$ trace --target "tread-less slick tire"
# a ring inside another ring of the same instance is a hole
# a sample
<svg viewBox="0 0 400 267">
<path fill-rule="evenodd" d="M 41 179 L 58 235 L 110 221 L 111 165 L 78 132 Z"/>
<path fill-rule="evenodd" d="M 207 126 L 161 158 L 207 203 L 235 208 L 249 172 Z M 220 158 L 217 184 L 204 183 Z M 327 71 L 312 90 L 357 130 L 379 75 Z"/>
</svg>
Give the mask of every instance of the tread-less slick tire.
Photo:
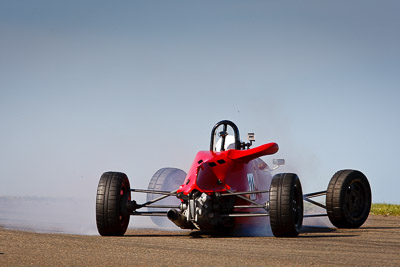
<svg viewBox="0 0 400 267">
<path fill-rule="evenodd" d="M 174 168 L 162 168 L 155 173 L 151 179 L 148 186 L 148 190 L 169 191 L 173 191 L 178 189 L 183 184 L 186 177 L 186 172 L 180 169 Z M 155 216 L 150 216 L 151 220 L 158 226 L 163 227 L 173 226 L 174 224 L 169 220 L 165 217 Z M 175 197 L 168 197 L 156 203 L 156 204 L 161 205 L 174 205 L 179 206 L 181 202 Z M 152 200 L 161 196 L 160 194 L 147 193 L 147 201 Z M 156 211 L 156 209 L 151 209 L 152 211 Z"/>
<path fill-rule="evenodd" d="M 366 177 L 362 172 L 355 170 L 340 170 L 332 177 L 328 186 L 326 198 L 326 206 L 329 219 L 333 225 L 339 228 L 358 228 L 365 222 L 369 214 L 371 206 L 371 191 L 369 183 Z"/>
<path fill-rule="evenodd" d="M 126 231 L 129 223 L 130 215 L 127 208 L 128 202 L 131 199 L 130 184 L 126 174 L 118 172 L 106 172 L 101 177 L 97 188 L 96 207 L 96 221 L 99 234 L 103 236 L 122 236 Z"/>
<path fill-rule="evenodd" d="M 270 190 L 270 223 L 273 234 L 277 237 L 293 237 L 298 236 L 302 227 L 303 215 L 303 197 L 301 184 L 297 175 L 292 173 L 282 173 L 274 175 L 272 180 Z"/>
</svg>

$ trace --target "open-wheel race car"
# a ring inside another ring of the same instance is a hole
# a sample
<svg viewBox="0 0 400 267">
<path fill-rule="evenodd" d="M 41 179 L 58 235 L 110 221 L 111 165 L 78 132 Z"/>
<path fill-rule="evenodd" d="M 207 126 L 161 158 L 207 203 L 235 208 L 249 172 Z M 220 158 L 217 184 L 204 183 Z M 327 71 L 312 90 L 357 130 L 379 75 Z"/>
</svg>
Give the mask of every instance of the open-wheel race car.
<svg viewBox="0 0 400 267">
<path fill-rule="evenodd" d="M 224 120 L 217 123 L 212 129 L 210 147 L 208 151 L 201 151 L 197 153 L 188 173 L 176 168 L 163 168 L 156 172 L 150 181 L 148 189 L 132 189 L 126 174 L 119 172 L 105 172 L 101 177 L 98 185 L 96 201 L 96 217 L 98 232 L 103 236 L 122 236 L 126 231 L 131 215 L 140 216 L 151 216 L 155 224 L 162 224 L 158 216 L 166 217 L 180 228 L 206 230 L 228 233 L 239 227 L 257 225 L 260 221 L 258 217 L 269 217 L 272 234 L 277 237 L 295 237 L 301 232 L 303 217 L 327 216 L 333 225 L 340 228 L 358 228 L 367 220 L 371 205 L 371 189 L 366 176 L 360 171 L 347 169 L 336 172 L 330 180 L 327 190 L 303 195 L 301 183 L 297 175 L 293 173 L 279 173 L 272 176 L 272 172 L 285 162 L 281 159 L 273 159 L 274 167 L 270 168 L 260 157 L 276 153 L 280 147 L 275 143 L 267 143 L 254 148 L 250 148 L 255 140 L 253 133 L 248 134 L 249 142 L 241 142 L 238 128 L 232 121 Z M 303 200 L 325 209 L 327 213 L 303 215 Z M 131 198 L 131 192 L 147 193 L 146 201 L 140 204 Z M 324 205 L 310 198 L 326 195 L 326 204 Z"/>
</svg>

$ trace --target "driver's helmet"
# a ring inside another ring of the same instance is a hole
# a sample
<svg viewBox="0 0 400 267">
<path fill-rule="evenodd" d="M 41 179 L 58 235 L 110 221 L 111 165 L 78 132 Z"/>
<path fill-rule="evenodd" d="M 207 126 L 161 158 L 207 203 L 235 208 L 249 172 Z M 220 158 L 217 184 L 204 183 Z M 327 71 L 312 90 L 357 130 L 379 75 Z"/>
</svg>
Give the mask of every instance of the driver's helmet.
<svg viewBox="0 0 400 267">
<path fill-rule="evenodd" d="M 225 141 L 225 147 L 224 145 L 225 150 L 234 149 L 235 149 L 235 137 L 232 135 L 227 135 Z M 217 142 L 215 146 L 215 151 L 217 152 L 221 152 L 221 150 L 222 136 Z"/>
</svg>

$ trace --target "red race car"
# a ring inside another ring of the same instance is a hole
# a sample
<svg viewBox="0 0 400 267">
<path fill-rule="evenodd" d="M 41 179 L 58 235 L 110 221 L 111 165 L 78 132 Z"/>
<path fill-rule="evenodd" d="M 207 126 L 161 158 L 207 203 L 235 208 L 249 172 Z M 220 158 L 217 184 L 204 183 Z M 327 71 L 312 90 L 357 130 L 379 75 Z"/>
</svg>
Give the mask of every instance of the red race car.
<svg viewBox="0 0 400 267">
<path fill-rule="evenodd" d="M 174 168 L 162 168 L 150 180 L 148 189 L 132 189 L 126 174 L 119 172 L 105 172 L 101 177 L 98 185 L 96 201 L 96 217 L 98 232 L 103 236 L 122 236 L 126 231 L 131 215 L 140 216 L 151 216 L 155 223 L 161 225 L 162 221 L 157 216 L 164 216 L 182 229 L 197 229 L 228 233 L 242 226 L 252 226 L 260 222 L 257 217 L 269 217 L 273 235 L 277 237 L 293 237 L 298 235 L 302 227 L 303 217 L 328 216 L 333 226 L 345 228 L 358 228 L 367 220 L 371 205 L 371 191 L 369 183 L 365 175 L 358 170 L 340 170 L 331 178 L 327 190 L 303 195 L 300 180 L 295 173 L 279 173 L 272 176 L 271 172 L 285 162 L 281 159 L 272 160 L 275 167 L 271 168 L 259 157 L 275 154 L 279 148 L 276 143 L 267 143 L 251 149 L 254 138 L 254 133 L 248 134 L 249 142 L 241 142 L 238 128 L 232 121 L 224 120 L 217 123 L 212 130 L 209 150 L 198 152 L 188 173 Z M 327 213 L 319 214 L 303 215 L 303 200 L 325 209 Z M 146 203 L 139 204 L 131 198 L 131 192 L 147 193 Z M 309 198 L 326 195 L 326 205 L 324 205 Z"/>
</svg>

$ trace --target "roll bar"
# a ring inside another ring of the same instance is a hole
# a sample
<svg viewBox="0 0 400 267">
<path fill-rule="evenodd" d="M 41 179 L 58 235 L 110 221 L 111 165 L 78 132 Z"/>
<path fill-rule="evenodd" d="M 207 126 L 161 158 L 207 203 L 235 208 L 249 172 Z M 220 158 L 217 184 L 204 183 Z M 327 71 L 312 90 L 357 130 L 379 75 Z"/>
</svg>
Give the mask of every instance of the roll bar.
<svg viewBox="0 0 400 267">
<path fill-rule="evenodd" d="M 213 151 L 215 138 L 216 134 L 217 134 L 216 131 L 219 126 L 223 125 L 223 131 L 220 132 L 219 135 L 222 139 L 221 146 L 221 150 L 219 151 L 224 151 L 225 149 L 225 141 L 227 134 L 228 136 L 227 129 L 228 125 L 232 128 L 234 132 L 235 144 L 235 149 L 240 150 L 242 146 L 240 140 L 240 136 L 238 127 L 231 121 L 227 120 L 223 120 L 219 122 L 212 128 L 211 134 L 210 149 L 210 151 Z"/>
</svg>

